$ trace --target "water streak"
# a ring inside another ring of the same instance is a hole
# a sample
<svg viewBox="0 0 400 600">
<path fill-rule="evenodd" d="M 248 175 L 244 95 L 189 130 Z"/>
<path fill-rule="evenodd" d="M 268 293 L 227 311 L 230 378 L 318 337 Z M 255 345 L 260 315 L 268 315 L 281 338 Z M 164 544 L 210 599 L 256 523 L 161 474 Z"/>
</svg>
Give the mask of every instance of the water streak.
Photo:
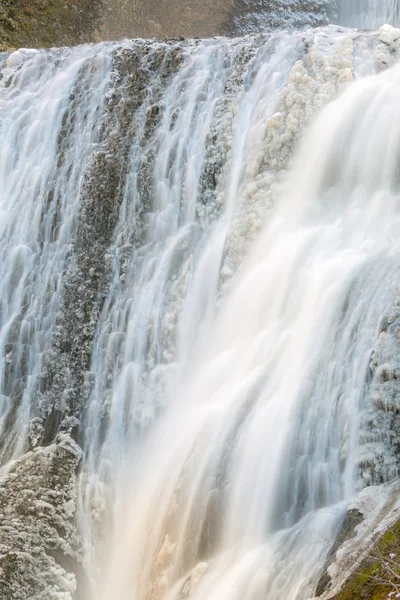
<svg viewBox="0 0 400 600">
<path fill-rule="evenodd" d="M 88 161 L 90 152 L 98 136 L 98 120 L 101 113 L 107 81 L 108 54 L 90 47 L 83 47 L 73 55 L 59 51 L 54 54 L 24 50 L 14 54 L 8 59 L 3 77 L 3 96 L 1 100 L 1 145 L 0 178 L 1 184 L 0 215 L 0 406 L 1 464 L 20 456 L 27 445 L 30 420 L 40 412 L 40 394 L 46 385 L 43 370 L 45 356 L 50 350 L 59 307 L 63 272 L 76 230 L 76 217 L 83 172 Z M 31 442 L 35 444 L 43 434 L 41 430 L 37 433 L 33 424 Z"/>
</svg>

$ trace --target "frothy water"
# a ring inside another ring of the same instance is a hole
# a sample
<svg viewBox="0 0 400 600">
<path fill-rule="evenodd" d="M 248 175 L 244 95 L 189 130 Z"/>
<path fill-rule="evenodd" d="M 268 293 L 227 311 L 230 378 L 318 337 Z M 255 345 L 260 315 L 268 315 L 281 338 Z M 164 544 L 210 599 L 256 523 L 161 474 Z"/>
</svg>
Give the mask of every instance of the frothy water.
<svg viewBox="0 0 400 600">
<path fill-rule="evenodd" d="M 5 473 L 26 451 L 73 437 L 83 449 L 77 489 L 76 525 L 82 540 L 79 598 L 109 600 L 306 600 L 314 595 L 328 555 L 356 489 L 363 487 L 360 430 L 364 412 L 371 409 L 371 354 L 398 287 L 400 124 L 397 117 L 400 98 L 399 39 L 395 30 L 365 35 L 333 27 L 308 32 L 264 34 L 244 38 L 164 42 L 138 41 L 47 51 L 22 51 L 12 54 L 3 65 L 0 95 L 2 157 L 0 165 L 0 338 L 1 462 Z"/>
</svg>

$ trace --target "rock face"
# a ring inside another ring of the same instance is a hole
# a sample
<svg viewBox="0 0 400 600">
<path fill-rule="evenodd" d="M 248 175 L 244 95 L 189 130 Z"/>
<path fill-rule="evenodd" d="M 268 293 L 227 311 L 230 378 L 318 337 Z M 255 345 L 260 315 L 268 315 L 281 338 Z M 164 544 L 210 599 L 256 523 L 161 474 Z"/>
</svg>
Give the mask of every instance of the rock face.
<svg viewBox="0 0 400 600">
<path fill-rule="evenodd" d="M 94 33 L 101 19 L 101 0 L 0 0 L 0 50 L 23 47 L 37 48 L 42 47 L 70 45 L 93 41 L 95 37 Z"/>
<path fill-rule="evenodd" d="M 208 37 L 220 35 L 234 36 L 253 31 L 259 31 L 277 28 L 301 28 L 326 24 L 333 13 L 330 0 L 222 0 L 128 0 L 57 0 L 1 0 L 0 5 L 0 49 L 24 47 L 42 47 L 72 45 L 103 40 L 118 40 L 124 38 L 162 38 L 182 36 L 187 37 Z"/>
<path fill-rule="evenodd" d="M 0 0 L 0 50 L 23 47 L 33 48 L 55 46 L 67 46 L 104 40 L 120 40 L 124 38 L 150 38 L 234 36 L 278 29 L 300 29 L 325 25 L 329 22 L 359 28 L 374 29 L 385 23 L 398 24 L 400 15 L 397 0 L 383 0 L 378 3 L 374 0 L 155 0 Z"/>
<path fill-rule="evenodd" d="M 103 21 L 100 28 L 101 37 L 105 39 L 116 39 L 136 37 L 153 38 L 161 38 L 178 36 L 193 37 L 210 37 L 216 35 L 222 35 L 228 32 L 230 16 L 235 11 L 235 0 L 227 0 L 221 1 L 205 0 L 201 2 L 194 0 L 177 0 L 171 3 L 167 0 L 153 1 L 136 0 L 128 3 L 123 1 L 105 0 Z"/>
<path fill-rule="evenodd" d="M 103 22 L 100 28 L 101 34 L 105 39 L 119 39 L 123 37 L 172 37 L 176 36 L 195 37 L 208 37 L 220 35 L 232 36 L 280 28 L 302 28 L 326 24 L 333 11 L 329 0 L 201 0 L 176 0 L 172 2 L 165 0 L 135 0 L 135 2 L 127 3 L 120 0 L 104 0 L 104 12 Z"/>
<path fill-rule="evenodd" d="M 353 504 L 349 508 L 349 515 L 356 515 L 355 527 L 351 528 L 350 534 L 342 542 L 320 582 L 318 597 L 324 600 L 358 600 L 362 598 L 369 600 L 380 600 L 395 597 L 398 592 L 398 580 L 400 548 L 400 524 L 399 481 L 388 484 L 364 489 Z"/>
</svg>

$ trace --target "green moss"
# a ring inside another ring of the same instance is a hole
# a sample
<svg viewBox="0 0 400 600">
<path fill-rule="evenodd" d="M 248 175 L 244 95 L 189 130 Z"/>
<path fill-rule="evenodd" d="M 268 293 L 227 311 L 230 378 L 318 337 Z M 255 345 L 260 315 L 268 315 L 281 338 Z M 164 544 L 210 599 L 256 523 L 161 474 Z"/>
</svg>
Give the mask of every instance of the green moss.
<svg viewBox="0 0 400 600">
<path fill-rule="evenodd" d="M 376 541 L 369 554 L 354 574 L 349 577 L 341 591 L 335 596 L 334 600 L 383 600 L 387 598 L 389 593 L 394 589 L 394 584 L 399 585 L 399 579 L 396 579 L 396 574 L 400 575 L 400 520 L 395 525 Z M 389 561 L 390 570 L 385 567 L 385 561 Z M 394 554 L 396 557 L 392 560 L 389 556 Z"/>
<path fill-rule="evenodd" d="M 69 45 L 93 41 L 95 30 L 99 23 L 101 15 L 101 0 L 23 0 L 17 4 L 14 0 L 4 0 L 0 9 L 0 50 L 21 47 L 43 47 Z"/>
<path fill-rule="evenodd" d="M 379 542 L 378 547 L 380 552 L 386 554 L 394 553 L 398 554 L 400 550 L 400 520 L 383 536 Z"/>
<path fill-rule="evenodd" d="M 385 585 L 380 584 L 377 580 L 382 576 L 380 564 L 375 561 L 372 565 L 361 568 L 359 572 L 349 579 L 347 583 L 335 600 L 359 600 L 362 598 L 368 599 L 381 600 L 386 597 L 390 589 Z"/>
</svg>

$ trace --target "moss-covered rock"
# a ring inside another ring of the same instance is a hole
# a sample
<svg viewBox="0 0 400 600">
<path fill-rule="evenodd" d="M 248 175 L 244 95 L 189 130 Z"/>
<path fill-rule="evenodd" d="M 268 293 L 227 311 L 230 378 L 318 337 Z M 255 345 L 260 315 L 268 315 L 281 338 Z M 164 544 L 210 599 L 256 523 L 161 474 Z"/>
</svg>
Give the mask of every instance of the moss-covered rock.
<svg viewBox="0 0 400 600">
<path fill-rule="evenodd" d="M 379 537 L 364 560 L 354 572 L 347 580 L 339 593 L 334 596 L 331 600 L 382 600 L 388 598 L 390 592 L 393 592 L 400 585 L 400 521 L 397 521 L 387 532 Z"/>
<path fill-rule="evenodd" d="M 0 0 L 0 51 L 20 47 L 42 47 L 59 46 L 94 41 L 96 37 L 96 31 L 101 14 L 101 0 Z"/>
<path fill-rule="evenodd" d="M 286 10 L 286 0 L 268 0 L 261 3 L 256 0 L 0 0 L 0 51 L 20 47 L 42 47 L 72 45 L 87 42 L 129 38 L 209 37 L 220 35 L 240 35 L 250 31 L 318 26 L 328 23 L 330 0 L 291 0 L 290 10 Z"/>
</svg>

